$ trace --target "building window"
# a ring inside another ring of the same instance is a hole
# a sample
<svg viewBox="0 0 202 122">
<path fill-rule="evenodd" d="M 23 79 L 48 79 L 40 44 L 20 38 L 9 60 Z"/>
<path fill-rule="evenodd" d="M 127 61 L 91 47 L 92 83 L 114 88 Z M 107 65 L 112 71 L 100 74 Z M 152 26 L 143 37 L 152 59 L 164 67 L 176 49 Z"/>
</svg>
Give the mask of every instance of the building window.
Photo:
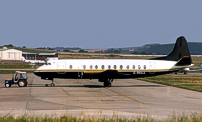
<svg viewBox="0 0 202 122">
<path fill-rule="evenodd" d="M 72 69 L 72 65 L 70 65 L 69 68 Z"/>
<path fill-rule="evenodd" d="M 95 65 L 95 69 L 98 69 L 98 67 L 99 66 Z"/>
<path fill-rule="evenodd" d="M 124 66 L 120 65 L 120 69 L 123 69 L 123 67 Z"/>
<path fill-rule="evenodd" d="M 135 69 L 135 65 L 133 65 L 133 69 Z"/>
<path fill-rule="evenodd" d="M 101 67 L 103 70 L 105 68 L 103 64 Z"/>
<path fill-rule="evenodd" d="M 112 67 L 115 69 L 118 67 L 115 65 Z"/>
<path fill-rule="evenodd" d="M 90 69 L 94 68 L 92 67 L 94 66 L 90 65 Z"/>
<path fill-rule="evenodd" d="M 111 67 L 112 66 L 108 65 L 108 69 L 111 69 Z"/>
<path fill-rule="evenodd" d="M 86 69 L 86 65 L 83 65 L 83 69 Z"/>
<path fill-rule="evenodd" d="M 141 67 L 142 66 L 138 65 L 138 69 L 141 69 Z"/>
<path fill-rule="evenodd" d="M 126 68 L 129 69 L 129 65 L 128 64 Z"/>
</svg>

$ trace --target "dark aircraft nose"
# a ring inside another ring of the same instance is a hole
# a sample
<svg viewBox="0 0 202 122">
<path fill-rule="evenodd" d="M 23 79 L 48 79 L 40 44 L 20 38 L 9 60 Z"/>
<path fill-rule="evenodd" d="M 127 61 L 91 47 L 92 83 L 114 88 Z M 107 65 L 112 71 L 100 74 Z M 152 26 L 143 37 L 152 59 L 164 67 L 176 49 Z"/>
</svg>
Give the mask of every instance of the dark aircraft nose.
<svg viewBox="0 0 202 122">
<path fill-rule="evenodd" d="M 34 74 L 37 76 L 41 76 L 41 73 L 36 71 L 34 71 Z"/>
</svg>

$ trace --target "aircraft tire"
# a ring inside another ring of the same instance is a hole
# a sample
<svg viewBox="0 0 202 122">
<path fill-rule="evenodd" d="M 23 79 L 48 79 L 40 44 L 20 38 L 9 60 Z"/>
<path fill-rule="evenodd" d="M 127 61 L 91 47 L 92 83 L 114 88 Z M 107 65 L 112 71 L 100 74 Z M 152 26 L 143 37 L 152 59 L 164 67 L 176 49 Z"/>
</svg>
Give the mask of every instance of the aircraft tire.
<svg viewBox="0 0 202 122">
<path fill-rule="evenodd" d="M 110 87 L 111 85 L 111 83 L 109 82 L 104 82 L 103 85 L 104 83 L 104 87 Z"/>
<path fill-rule="evenodd" d="M 51 87 L 55 87 L 55 84 L 53 83 L 51 83 Z"/>
</svg>

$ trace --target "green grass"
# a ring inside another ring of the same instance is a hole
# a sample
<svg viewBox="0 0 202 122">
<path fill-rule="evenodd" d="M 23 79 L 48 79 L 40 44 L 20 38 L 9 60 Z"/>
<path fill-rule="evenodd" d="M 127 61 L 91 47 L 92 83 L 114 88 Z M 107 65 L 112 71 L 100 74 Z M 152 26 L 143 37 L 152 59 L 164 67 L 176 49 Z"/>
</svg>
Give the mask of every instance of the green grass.
<svg viewBox="0 0 202 122">
<path fill-rule="evenodd" d="M 114 116 L 110 118 L 111 117 L 75 117 L 69 116 L 53 117 L 47 116 L 43 117 L 39 117 L 23 116 L 16 117 L 10 116 L 4 116 L 0 117 L 0 122 L 201 122 L 202 120 L 202 115 L 200 114 L 191 114 L 193 115 L 189 115 L 177 116 L 173 115 L 172 117 L 165 119 L 159 120 L 148 117 L 135 117 L 131 119 L 126 119 L 128 118 Z"/>
<path fill-rule="evenodd" d="M 202 92 L 202 77 L 200 76 L 191 76 L 185 75 L 181 76 L 177 75 L 164 75 L 160 76 L 151 77 L 143 78 L 138 78 L 141 80 L 147 81 L 151 82 L 156 83 L 167 85 L 173 86 L 175 87 L 187 89 L 197 91 Z"/>
<path fill-rule="evenodd" d="M 41 65 L 36 65 L 22 64 L 6 64 L 0 63 L 0 68 L 7 69 L 12 68 L 16 69 L 14 68 L 36 68 L 40 66 Z"/>
<path fill-rule="evenodd" d="M 0 74 L 14 74 L 16 70 L 17 72 L 17 69 L 26 69 L 24 70 L 22 70 L 28 73 L 33 73 L 33 71 L 28 71 L 30 70 L 26 71 L 27 68 L 28 69 L 35 69 L 39 67 L 40 66 L 42 65 L 36 65 L 22 64 L 0 64 L 0 69 L 8 69 L 8 70 L 4 70 L 0 70 Z M 12 69 L 14 70 L 9 70 L 10 69 Z"/>
</svg>

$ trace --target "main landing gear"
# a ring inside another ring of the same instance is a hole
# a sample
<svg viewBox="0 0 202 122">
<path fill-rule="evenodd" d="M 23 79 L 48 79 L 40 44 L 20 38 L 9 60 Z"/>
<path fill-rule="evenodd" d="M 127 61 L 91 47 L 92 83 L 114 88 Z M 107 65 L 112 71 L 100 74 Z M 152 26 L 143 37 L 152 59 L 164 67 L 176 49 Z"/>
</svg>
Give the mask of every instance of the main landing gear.
<svg viewBox="0 0 202 122">
<path fill-rule="evenodd" d="M 114 79 L 99 79 L 99 82 L 103 82 L 104 87 L 110 87 Z"/>
<path fill-rule="evenodd" d="M 54 85 L 53 80 L 52 78 L 52 83 L 50 85 L 51 87 L 55 87 L 55 83 Z M 48 84 L 44 85 L 47 86 L 48 86 Z"/>
</svg>

